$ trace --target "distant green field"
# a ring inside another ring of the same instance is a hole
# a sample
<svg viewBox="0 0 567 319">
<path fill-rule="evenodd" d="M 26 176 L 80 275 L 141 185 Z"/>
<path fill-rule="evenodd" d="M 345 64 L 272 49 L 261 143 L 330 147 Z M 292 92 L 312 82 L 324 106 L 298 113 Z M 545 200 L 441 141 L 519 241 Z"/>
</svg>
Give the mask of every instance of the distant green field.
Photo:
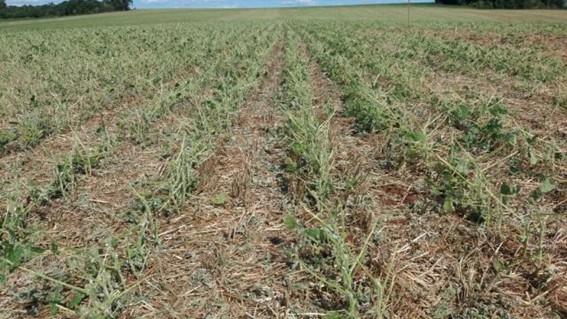
<svg viewBox="0 0 567 319">
<path fill-rule="evenodd" d="M 419 5 L 408 8 L 404 5 L 242 10 L 146 10 L 55 19 L 0 21 L 0 318 L 467 318 L 567 318 L 567 11 L 494 11 Z"/>
<path fill-rule="evenodd" d="M 366 6 L 307 8 L 273 9 L 222 9 L 208 10 L 198 9 L 192 10 L 188 9 L 138 10 L 127 12 L 48 19 L 13 21 L 0 21 L 0 30 L 22 30 L 73 27 L 148 25 L 149 24 L 212 21 L 227 21 L 289 19 L 318 19 L 380 21 L 391 23 L 407 23 L 407 7 L 403 5 L 373 5 Z M 410 20 L 416 22 L 440 22 L 444 21 L 453 22 L 528 22 L 567 23 L 567 12 L 563 10 L 481 10 L 461 8 L 439 7 L 432 5 L 412 5 L 410 11 Z"/>
</svg>

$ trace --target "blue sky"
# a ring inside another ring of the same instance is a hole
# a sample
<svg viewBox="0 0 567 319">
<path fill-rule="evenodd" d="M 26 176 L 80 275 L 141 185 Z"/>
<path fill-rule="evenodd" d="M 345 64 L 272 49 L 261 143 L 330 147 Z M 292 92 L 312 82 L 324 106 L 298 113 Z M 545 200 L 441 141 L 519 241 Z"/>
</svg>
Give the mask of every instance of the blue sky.
<svg viewBox="0 0 567 319">
<path fill-rule="evenodd" d="M 388 3 L 396 3 L 405 2 L 405 0 L 134 0 L 134 8 L 143 8 L 235 8 L 258 7 L 286 7 L 307 6 L 330 5 L 344 5 L 365 4 Z M 27 4 L 36 5 L 51 2 L 57 3 L 63 0 L 7 0 L 7 5 L 22 5 Z M 412 0 L 412 2 L 433 2 L 433 0 Z"/>
</svg>

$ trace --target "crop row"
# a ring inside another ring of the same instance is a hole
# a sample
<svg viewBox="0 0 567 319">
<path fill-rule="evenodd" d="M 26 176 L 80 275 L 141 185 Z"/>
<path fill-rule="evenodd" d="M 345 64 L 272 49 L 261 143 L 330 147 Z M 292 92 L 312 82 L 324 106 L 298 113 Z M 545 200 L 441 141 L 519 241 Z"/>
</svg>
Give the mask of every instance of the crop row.
<svg viewBox="0 0 567 319">
<path fill-rule="evenodd" d="M 184 205 L 198 181 L 194 171 L 214 147 L 216 139 L 230 129 L 233 116 L 249 90 L 255 85 L 262 72 L 264 60 L 275 42 L 276 37 L 268 29 L 257 32 L 233 29 L 229 41 L 220 45 L 209 45 L 209 49 L 220 48 L 209 54 L 206 65 L 199 66 L 204 69 L 196 75 L 161 88 L 160 94 L 146 101 L 135 110 L 133 118 L 126 113 L 115 125 L 118 130 L 103 132 L 98 143 L 107 147 L 75 148 L 55 165 L 53 180 L 44 187 L 29 189 L 16 176 L 6 191 L 6 214 L 2 219 L 3 245 L 1 266 L 4 280 L 9 279 L 12 271 L 28 269 L 53 286 L 51 293 L 59 298 L 50 302 L 78 315 L 90 317 L 113 317 L 123 308 L 120 300 L 132 289 L 124 279 L 128 274 L 141 275 L 159 240 L 156 232 L 157 220 L 162 216 L 173 213 Z M 133 185 L 115 185 L 122 189 L 132 189 L 131 199 L 123 198 L 124 202 L 133 202 L 128 211 L 114 212 L 132 222 L 118 234 L 110 234 L 102 242 L 115 244 L 100 249 L 111 259 L 105 259 L 87 247 L 75 249 L 65 244 L 65 237 L 53 236 L 51 252 L 45 251 L 45 238 L 39 235 L 45 231 L 38 225 L 28 227 L 34 211 L 41 209 L 50 212 L 49 203 L 56 200 L 65 205 L 73 202 L 80 185 L 97 180 L 91 173 L 108 169 L 105 158 L 114 158 L 119 166 L 124 155 L 117 154 L 124 143 L 142 143 L 146 147 L 161 148 L 167 152 L 161 156 L 169 160 L 164 163 L 165 173 L 149 180 L 122 180 Z M 61 269 L 67 269 L 67 280 L 62 282 L 51 274 L 39 271 L 31 266 L 49 267 L 40 261 L 47 254 L 60 255 Z M 177 118 L 175 131 L 159 125 L 162 118 Z"/>
<path fill-rule="evenodd" d="M 282 95 L 285 102 L 284 109 L 288 115 L 288 124 L 285 131 L 285 139 L 287 146 L 287 156 L 284 163 L 286 188 L 290 197 L 295 201 L 296 208 L 284 218 L 284 225 L 299 237 L 299 241 L 289 252 L 294 258 L 297 269 L 307 272 L 313 281 L 322 284 L 326 293 L 336 297 L 329 297 L 327 302 L 339 305 L 330 315 L 348 318 L 357 318 L 363 316 L 382 316 L 385 297 L 383 293 L 383 286 L 375 277 L 371 275 L 363 264 L 365 258 L 368 241 L 364 237 L 360 241 L 361 246 L 353 247 L 349 237 L 352 233 L 352 212 L 346 208 L 347 202 L 352 200 L 349 193 L 351 187 L 355 186 L 354 177 L 337 170 L 336 153 L 339 146 L 333 136 L 333 130 L 337 130 L 335 119 L 338 111 L 336 101 L 330 101 L 331 97 L 314 95 L 328 93 L 328 89 L 316 88 L 317 80 L 316 61 L 312 60 L 301 38 L 294 29 L 288 26 L 286 35 L 287 43 L 283 58 L 284 66 L 284 82 Z M 368 225 L 370 229 L 368 238 L 374 235 L 374 225 Z"/>
<path fill-rule="evenodd" d="M 429 199 L 439 203 L 441 211 L 456 212 L 482 223 L 495 220 L 499 226 L 508 217 L 517 216 L 517 207 L 532 206 L 534 211 L 541 211 L 540 201 L 543 195 L 550 195 L 546 210 L 556 207 L 553 176 L 558 176 L 565 162 L 564 156 L 553 141 L 541 141 L 521 127 L 503 127 L 503 119 L 507 111 L 498 101 L 478 101 L 466 105 L 458 101 L 445 101 L 440 97 L 425 97 L 423 101 L 412 99 L 391 100 L 385 92 L 368 80 L 368 74 L 377 74 L 368 65 L 389 64 L 388 59 L 379 56 L 358 54 L 366 44 L 353 44 L 337 33 L 324 32 L 320 27 L 297 27 L 306 39 L 310 49 L 330 78 L 343 87 L 346 114 L 355 117 L 360 130 L 387 134 L 388 146 L 384 158 L 387 167 L 398 169 L 407 165 L 413 168 L 415 174 L 422 177 L 428 186 Z M 415 81 L 414 77 L 420 71 L 414 71 L 411 63 L 408 68 L 396 68 L 400 81 Z M 525 185 L 529 188 L 520 195 L 520 189 Z M 539 179 L 539 185 L 527 180 Z M 411 90 L 416 86 L 406 85 Z"/>
<path fill-rule="evenodd" d="M 236 35 L 235 31 L 223 32 L 209 25 L 190 26 L 180 25 L 175 27 L 123 28 L 106 28 L 79 30 L 62 30 L 47 32 L 33 32 L 15 35 L 7 34 L 0 37 L 1 46 L 11 49 L 1 51 L 3 66 L 0 72 L 0 111 L 3 119 L 0 125 L 0 152 L 5 153 L 34 147 L 48 136 L 76 128 L 89 118 L 105 112 L 114 112 L 130 102 L 159 93 L 163 86 L 207 66 L 207 58 L 217 50 L 226 49 L 230 39 Z"/>
</svg>

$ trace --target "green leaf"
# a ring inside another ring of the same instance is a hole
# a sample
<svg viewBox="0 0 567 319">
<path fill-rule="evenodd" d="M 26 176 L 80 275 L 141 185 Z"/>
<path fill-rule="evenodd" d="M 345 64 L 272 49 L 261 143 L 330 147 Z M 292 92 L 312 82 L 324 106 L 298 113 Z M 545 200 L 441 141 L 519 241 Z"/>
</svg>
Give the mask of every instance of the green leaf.
<svg viewBox="0 0 567 319">
<path fill-rule="evenodd" d="M 6 258 L 11 262 L 16 265 L 19 265 L 25 254 L 25 252 L 23 248 L 18 246 L 10 246 L 6 251 Z"/>
<path fill-rule="evenodd" d="M 315 240 L 320 240 L 322 232 L 320 229 L 316 228 L 308 228 L 310 229 L 306 229 L 305 232 L 307 236 Z"/>
<path fill-rule="evenodd" d="M 498 260 L 494 260 L 492 264 L 494 270 L 498 273 L 499 273 L 504 270 L 505 270 L 505 265 L 501 262 Z"/>
<path fill-rule="evenodd" d="M 463 175 L 467 175 L 469 170 L 468 169 L 468 163 L 465 161 L 459 161 L 455 167 L 456 171 Z"/>
<path fill-rule="evenodd" d="M 538 162 L 538 160 L 534 152 L 530 149 L 529 152 L 529 157 L 530 157 L 529 161 L 531 165 L 536 165 Z"/>
<path fill-rule="evenodd" d="M 289 231 L 294 230 L 298 227 L 298 224 L 295 218 L 295 217 L 290 214 L 288 214 L 284 216 L 284 220 L 283 221 L 285 226 Z"/>
<path fill-rule="evenodd" d="M 212 203 L 216 206 L 221 206 L 225 204 L 228 200 L 228 196 L 224 193 L 218 193 L 214 195 L 212 199 Z"/>
<path fill-rule="evenodd" d="M 291 145 L 290 150 L 293 154 L 300 155 L 304 154 L 306 151 L 305 147 L 300 143 L 299 142 L 295 142 Z"/>
<path fill-rule="evenodd" d="M 45 252 L 45 249 L 41 248 L 42 247 L 33 246 L 29 248 L 32 253 L 40 254 Z"/>
<path fill-rule="evenodd" d="M 517 143 L 517 137 L 515 133 L 508 133 L 504 135 L 504 137 L 509 146 L 515 146 Z"/>
<path fill-rule="evenodd" d="M 431 194 L 435 196 L 441 195 L 443 193 L 441 188 L 435 186 L 431 186 Z"/>
<path fill-rule="evenodd" d="M 299 169 L 298 166 L 298 164 L 292 159 L 288 157 L 285 160 L 285 168 L 286 172 L 293 173 L 297 173 Z"/>
<path fill-rule="evenodd" d="M 0 130 L 0 146 L 2 146 L 8 143 L 17 139 L 17 135 L 12 132 L 13 131 L 4 130 Z"/>
<path fill-rule="evenodd" d="M 464 105 L 460 105 L 452 111 L 452 114 L 457 120 L 462 121 L 468 119 L 471 113 L 469 107 L 468 107 Z"/>
<path fill-rule="evenodd" d="M 499 103 L 497 103 L 493 105 L 492 106 L 489 110 L 489 113 L 494 116 L 500 115 L 503 114 L 508 114 L 508 110 Z"/>
<path fill-rule="evenodd" d="M 445 199 L 443 205 L 443 210 L 444 208 L 445 212 L 450 213 L 454 212 L 455 209 L 454 208 L 453 202 L 449 199 Z"/>
<path fill-rule="evenodd" d="M 503 183 L 500 188 L 500 193 L 503 195 L 508 195 L 508 196 L 516 194 L 519 190 L 519 187 L 515 186 L 511 186 L 505 183 Z"/>
<path fill-rule="evenodd" d="M 553 185 L 549 178 L 546 178 L 542 183 L 540 187 L 541 192 L 543 193 L 547 193 L 555 189 L 555 185 Z"/>
<path fill-rule="evenodd" d="M 411 132 L 412 133 L 407 133 L 406 136 L 409 140 L 416 143 L 421 142 L 426 140 L 426 135 L 422 132 L 415 133 Z"/>
<path fill-rule="evenodd" d="M 332 311 L 327 313 L 322 317 L 325 319 L 337 319 L 344 318 L 341 315 L 341 313 L 337 311 Z"/>
<path fill-rule="evenodd" d="M 79 292 L 75 292 L 73 296 L 68 305 L 70 308 L 74 308 L 80 304 L 82 300 L 86 297 L 85 295 Z"/>
<path fill-rule="evenodd" d="M 54 241 L 52 241 L 50 245 L 50 250 L 53 254 L 57 254 L 58 252 L 58 246 L 56 242 Z"/>
<path fill-rule="evenodd" d="M 51 291 L 50 291 L 46 297 L 46 301 L 49 303 L 50 313 L 53 317 L 54 316 L 58 313 L 59 309 L 58 305 L 62 305 L 64 298 L 62 294 L 61 295 L 62 288 L 61 286 L 57 286 Z"/>
</svg>

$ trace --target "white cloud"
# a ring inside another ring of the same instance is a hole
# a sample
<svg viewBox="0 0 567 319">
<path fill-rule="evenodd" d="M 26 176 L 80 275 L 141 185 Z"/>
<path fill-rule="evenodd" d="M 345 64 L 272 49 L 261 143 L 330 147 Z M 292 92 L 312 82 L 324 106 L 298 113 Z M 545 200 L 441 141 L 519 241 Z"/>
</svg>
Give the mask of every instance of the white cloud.
<svg viewBox="0 0 567 319">
<path fill-rule="evenodd" d="M 305 6 L 310 5 L 314 5 L 317 3 L 313 0 L 284 0 L 283 3 L 283 4 L 288 5 L 303 5 Z"/>
<path fill-rule="evenodd" d="M 287 7 L 314 6 L 320 4 L 319 0 L 133 0 L 139 4 L 141 8 L 159 8 L 163 7 L 174 8 L 231 8 L 256 7 L 276 7 L 280 6 Z"/>
<path fill-rule="evenodd" d="M 140 0 L 141 3 L 150 4 L 162 4 L 166 3 L 173 6 L 178 8 L 187 7 L 219 7 L 228 6 L 227 0 Z"/>
</svg>

